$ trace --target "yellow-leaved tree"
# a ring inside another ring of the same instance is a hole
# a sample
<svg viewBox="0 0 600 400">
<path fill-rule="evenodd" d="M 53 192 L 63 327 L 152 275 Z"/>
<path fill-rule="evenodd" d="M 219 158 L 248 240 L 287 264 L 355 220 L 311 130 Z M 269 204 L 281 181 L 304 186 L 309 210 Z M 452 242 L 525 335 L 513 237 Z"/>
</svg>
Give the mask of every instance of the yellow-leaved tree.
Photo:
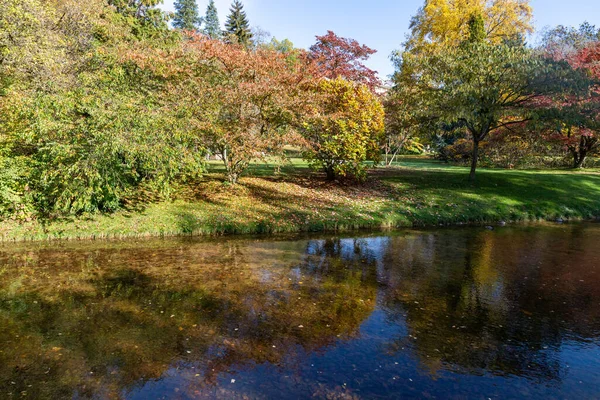
<svg viewBox="0 0 600 400">
<path fill-rule="evenodd" d="M 469 37 L 469 20 L 474 15 L 481 15 L 484 20 L 486 37 L 491 43 L 498 44 L 532 32 L 532 8 L 529 4 L 529 0 L 426 0 L 424 5 L 411 20 L 411 33 L 405 45 L 405 50 L 414 54 L 426 51 L 434 51 L 451 46 L 457 46 Z"/>
</svg>

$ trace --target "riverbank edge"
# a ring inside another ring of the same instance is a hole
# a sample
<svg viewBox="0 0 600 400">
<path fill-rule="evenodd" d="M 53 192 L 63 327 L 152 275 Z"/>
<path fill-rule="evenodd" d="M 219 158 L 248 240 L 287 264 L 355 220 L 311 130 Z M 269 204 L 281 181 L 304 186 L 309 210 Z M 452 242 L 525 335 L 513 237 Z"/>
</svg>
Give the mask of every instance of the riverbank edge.
<svg viewBox="0 0 600 400">
<path fill-rule="evenodd" d="M 434 224 L 416 220 L 404 220 L 393 223 L 388 222 L 376 223 L 358 223 L 348 224 L 341 220 L 335 221 L 328 220 L 314 221 L 307 225 L 295 225 L 296 229 L 279 229 L 270 227 L 262 222 L 231 226 L 225 224 L 221 229 L 209 226 L 200 227 L 190 231 L 186 229 L 174 230 L 164 230 L 117 233 L 108 231 L 88 232 L 71 232 L 65 235 L 62 230 L 54 230 L 41 224 L 35 224 L 42 231 L 32 234 L 0 235 L 0 244 L 36 242 L 115 240 L 150 238 L 203 237 L 231 237 L 252 235 L 263 237 L 290 234 L 321 233 L 378 232 L 386 232 L 404 229 L 421 229 L 463 227 L 484 227 L 491 230 L 500 227 L 529 223 L 536 224 L 541 224 L 549 222 L 559 224 L 573 222 L 600 222 L 600 209 L 592 216 L 572 216 L 564 218 L 551 215 L 512 219 L 508 216 L 504 218 L 487 219 L 483 216 L 475 216 L 464 222 L 455 219 L 441 220 Z M 376 218 L 368 215 L 367 218 Z"/>
</svg>

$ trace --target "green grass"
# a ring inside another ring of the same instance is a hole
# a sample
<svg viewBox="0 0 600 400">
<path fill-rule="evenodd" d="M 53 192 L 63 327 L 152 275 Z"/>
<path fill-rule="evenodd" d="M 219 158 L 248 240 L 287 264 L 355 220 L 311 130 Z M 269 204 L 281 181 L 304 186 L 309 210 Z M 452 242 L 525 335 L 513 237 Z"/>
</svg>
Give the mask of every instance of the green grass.
<svg viewBox="0 0 600 400">
<path fill-rule="evenodd" d="M 218 163 L 211 163 L 210 172 L 203 181 L 181 188 L 174 200 L 147 204 L 133 204 L 129 210 L 109 215 L 95 215 L 55 221 L 4 222 L 0 224 L 0 236 L 4 241 L 23 240 L 114 238 L 153 236 L 242 234 L 353 230 L 460 224 L 492 224 L 501 221 L 513 222 L 564 219 L 586 219 L 600 216 L 600 170 L 573 171 L 563 170 L 529 170 L 525 171 L 482 169 L 478 171 L 477 182 L 474 186 L 467 181 L 467 168 L 443 164 L 424 157 L 404 157 L 392 168 L 379 168 L 372 171 L 366 184 L 354 185 L 325 182 L 320 174 L 313 174 L 301 160 L 294 160 L 276 175 L 274 165 L 255 164 L 239 185 L 233 187 L 223 183 L 222 166 Z"/>
</svg>

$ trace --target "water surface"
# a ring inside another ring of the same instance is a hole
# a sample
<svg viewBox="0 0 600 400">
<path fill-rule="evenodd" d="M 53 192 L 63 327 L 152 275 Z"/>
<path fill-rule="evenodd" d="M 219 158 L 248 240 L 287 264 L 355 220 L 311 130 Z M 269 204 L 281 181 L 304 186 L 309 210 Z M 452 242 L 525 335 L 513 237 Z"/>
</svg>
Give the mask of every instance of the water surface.
<svg viewBox="0 0 600 400">
<path fill-rule="evenodd" d="M 0 398 L 69 399 L 315 398 L 348 399 L 375 398 L 482 399 L 538 398 L 543 399 L 600 399 L 600 223 L 557 226 L 502 228 L 491 231 L 475 228 L 346 237 L 325 236 L 288 239 L 180 239 L 3 246 L 0 250 Z"/>
</svg>

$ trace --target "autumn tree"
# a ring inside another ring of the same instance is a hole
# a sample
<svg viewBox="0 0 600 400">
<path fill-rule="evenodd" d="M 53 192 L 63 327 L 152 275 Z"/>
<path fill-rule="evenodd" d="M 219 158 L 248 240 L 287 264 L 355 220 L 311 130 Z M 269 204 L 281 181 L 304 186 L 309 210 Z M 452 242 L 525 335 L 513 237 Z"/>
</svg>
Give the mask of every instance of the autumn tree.
<svg viewBox="0 0 600 400">
<path fill-rule="evenodd" d="M 557 60 L 565 60 L 594 42 L 600 41 L 600 29 L 584 21 L 579 27 L 571 27 L 560 25 L 547 30 L 543 33 L 540 47 L 547 55 Z"/>
<path fill-rule="evenodd" d="M 197 30 L 202 22 L 201 16 L 200 18 L 196 0 L 177 0 L 174 2 L 175 14 L 173 20 L 173 26 L 178 29 L 189 31 Z"/>
<path fill-rule="evenodd" d="M 574 169 L 583 167 L 588 156 L 600 150 L 600 41 L 591 41 L 589 37 L 583 40 L 573 40 L 573 35 L 567 35 L 560 41 L 554 39 L 550 44 L 543 47 L 549 57 L 568 63 L 571 67 L 582 73 L 581 87 L 589 89 L 575 94 L 568 93 L 557 98 L 546 97 L 539 103 L 544 109 L 543 118 L 537 126 L 552 141 L 557 141 L 569 152 Z M 575 29 L 566 32 L 578 33 Z"/>
<path fill-rule="evenodd" d="M 250 45 L 252 38 L 252 34 L 246 13 L 243 8 L 243 3 L 239 0 L 234 0 L 231 6 L 230 11 L 225 24 L 225 32 L 229 37 L 233 39 L 238 43 L 246 46 Z"/>
<path fill-rule="evenodd" d="M 203 18 L 204 26 L 203 33 L 207 36 L 212 39 L 219 39 L 222 35 L 218 13 L 214 0 L 210 0 L 207 6 L 205 17 Z"/>
<path fill-rule="evenodd" d="M 379 149 L 383 138 L 384 122 L 384 110 L 377 96 L 373 94 L 367 86 L 355 83 L 339 77 L 334 79 L 322 79 L 319 85 L 319 92 L 322 96 L 316 106 L 317 110 L 316 114 L 304 122 L 303 129 L 307 144 L 307 149 L 304 156 L 310 161 L 313 166 L 324 171 L 329 180 L 346 177 L 365 178 L 365 167 L 364 162 L 368 160 L 378 161 L 380 154 Z"/>
<path fill-rule="evenodd" d="M 228 181 L 235 185 L 253 160 L 283 154 L 283 145 L 298 143 L 299 138 L 294 129 L 307 107 L 305 92 L 311 87 L 312 81 L 304 63 L 291 64 L 282 53 L 260 47 L 250 53 L 243 44 L 229 44 L 196 36 L 183 45 L 170 69 L 169 79 L 173 82 L 173 106 L 179 108 L 181 113 L 188 116 L 189 130 L 199 137 L 212 153 L 218 156 L 224 163 Z"/>
<path fill-rule="evenodd" d="M 330 79 L 335 79 L 340 77 L 353 82 L 367 85 L 371 90 L 375 90 L 381 83 L 377 76 L 377 72 L 372 70 L 365 66 L 363 62 L 369 59 L 370 56 L 376 53 L 376 50 L 372 49 L 365 45 L 361 45 L 358 41 L 348 38 L 339 37 L 333 31 L 328 31 L 326 35 L 316 37 L 317 42 L 310 47 L 310 56 L 314 62 L 318 65 L 320 73 L 323 77 Z"/>
<path fill-rule="evenodd" d="M 426 0 L 424 5 L 412 19 L 410 26 L 411 32 L 405 46 L 405 50 L 414 54 L 426 51 L 435 51 L 456 46 L 468 39 L 470 34 L 470 28 L 469 21 L 473 15 L 480 15 L 483 20 L 486 39 L 495 44 L 499 44 L 534 31 L 531 25 L 532 9 L 528 0 Z"/>
</svg>

